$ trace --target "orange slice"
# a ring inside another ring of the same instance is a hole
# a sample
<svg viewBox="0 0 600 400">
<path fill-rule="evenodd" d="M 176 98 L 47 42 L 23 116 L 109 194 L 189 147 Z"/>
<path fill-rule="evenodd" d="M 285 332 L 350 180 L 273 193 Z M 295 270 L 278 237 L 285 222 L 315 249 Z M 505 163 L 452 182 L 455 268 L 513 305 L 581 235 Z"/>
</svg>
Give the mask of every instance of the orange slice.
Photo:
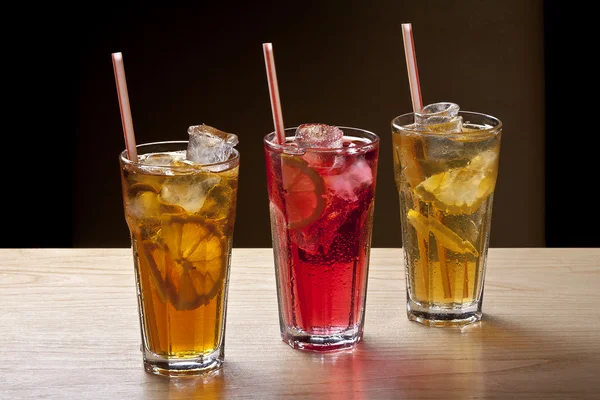
<svg viewBox="0 0 600 400">
<path fill-rule="evenodd" d="M 284 195 L 289 227 L 293 229 L 306 227 L 318 219 L 323 213 L 325 206 L 325 186 L 322 178 L 315 169 L 309 167 L 306 161 L 299 157 L 291 156 L 284 154 L 281 156 L 282 162 L 282 180 L 285 193 Z"/>
</svg>

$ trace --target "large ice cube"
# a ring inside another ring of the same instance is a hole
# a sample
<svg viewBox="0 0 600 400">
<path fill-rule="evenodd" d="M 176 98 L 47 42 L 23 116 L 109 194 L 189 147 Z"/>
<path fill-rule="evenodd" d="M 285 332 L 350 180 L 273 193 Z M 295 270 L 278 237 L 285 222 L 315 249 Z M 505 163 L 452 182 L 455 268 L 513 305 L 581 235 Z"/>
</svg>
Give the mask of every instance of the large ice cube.
<svg viewBox="0 0 600 400">
<path fill-rule="evenodd" d="M 415 112 L 415 124 L 418 130 L 420 131 L 436 133 L 460 133 L 462 130 L 462 117 L 458 115 L 460 107 L 456 104 L 448 102 L 441 102 L 439 103 L 434 103 L 426 106 L 419 112 Z"/>
<path fill-rule="evenodd" d="M 202 208 L 209 192 L 220 182 L 221 178 L 213 174 L 207 174 L 206 176 L 202 175 L 191 177 L 177 177 L 170 179 L 163 184 L 160 193 L 160 198 L 162 202 L 173 205 L 179 206 L 191 213 L 196 213 Z"/>
<path fill-rule="evenodd" d="M 368 163 L 363 159 L 359 159 L 341 173 L 337 175 L 326 176 L 324 177 L 328 190 L 332 190 L 336 196 L 347 201 L 356 201 L 358 198 L 359 191 L 366 186 L 370 185 L 373 180 L 372 170 Z"/>
<path fill-rule="evenodd" d="M 206 165 L 227 161 L 231 155 L 234 146 L 238 144 L 238 138 L 236 135 L 224 132 L 204 124 L 196 126 L 192 126 L 188 127 L 189 139 L 186 158 L 197 164 Z"/>
<path fill-rule="evenodd" d="M 296 143 L 303 148 L 341 148 L 343 145 L 343 131 L 337 127 L 323 124 L 303 124 L 298 127 L 295 135 Z"/>
</svg>

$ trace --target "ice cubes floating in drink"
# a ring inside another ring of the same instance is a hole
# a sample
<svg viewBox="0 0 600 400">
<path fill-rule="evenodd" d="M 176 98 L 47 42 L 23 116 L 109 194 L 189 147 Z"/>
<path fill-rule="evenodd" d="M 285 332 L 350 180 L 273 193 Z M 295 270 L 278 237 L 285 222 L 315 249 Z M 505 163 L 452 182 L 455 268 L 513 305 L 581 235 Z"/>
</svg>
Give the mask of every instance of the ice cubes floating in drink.
<svg viewBox="0 0 600 400">
<path fill-rule="evenodd" d="M 462 117 L 458 116 L 459 107 L 457 104 L 446 102 L 439 103 L 436 103 L 425 106 L 421 111 L 415 113 L 415 123 L 417 130 L 425 132 L 446 133 L 458 133 L 462 131 Z"/>
<path fill-rule="evenodd" d="M 186 158 L 198 164 L 212 164 L 227 161 L 231 155 L 234 146 L 238 145 L 238 137 L 233 134 L 226 133 L 204 124 L 196 126 L 192 126 L 188 128 L 189 140 Z"/>
<path fill-rule="evenodd" d="M 415 130 L 432 135 L 422 138 L 424 158 L 431 163 L 438 162 L 444 162 L 443 170 L 425 177 L 421 171 L 419 181 L 415 183 L 415 194 L 422 200 L 428 202 L 435 202 L 436 207 L 445 212 L 452 214 L 468 214 L 474 211 L 493 190 L 495 185 L 495 169 L 498 153 L 493 148 L 481 149 L 469 149 L 469 142 L 474 142 L 469 139 L 469 133 L 474 133 L 478 130 L 467 124 L 463 125 L 462 117 L 458 115 L 459 106 L 453 103 L 444 102 L 428 105 L 420 112 L 415 113 Z M 465 133 L 465 136 L 457 138 L 452 142 L 448 141 L 447 134 Z M 412 169 L 424 170 L 413 164 Z"/>
<path fill-rule="evenodd" d="M 370 167 L 363 158 L 359 157 L 349 164 L 347 154 L 313 154 L 309 152 L 302 155 L 303 160 L 307 161 L 309 167 L 315 168 L 317 172 L 321 172 L 327 188 L 337 196 L 346 200 L 355 201 L 360 188 L 371 184 L 373 175 Z M 318 123 L 298 125 L 293 143 L 303 150 L 308 149 L 333 149 L 353 147 L 358 146 L 351 137 L 344 138 L 344 133 L 339 127 Z M 323 175 L 325 167 L 330 171 Z"/>
<path fill-rule="evenodd" d="M 210 126 L 204 124 L 193 126 L 188 127 L 189 140 L 186 152 L 155 153 L 140 155 L 137 161 L 144 166 L 176 166 L 180 167 L 189 166 L 210 166 L 209 170 L 218 172 L 218 167 L 209 165 L 227 161 L 231 156 L 233 149 L 238 143 L 238 139 L 237 135 L 224 132 Z M 157 168 L 153 170 L 158 173 L 168 173 L 163 169 Z M 150 172 L 153 168 L 145 168 Z"/>
<path fill-rule="evenodd" d="M 337 127 L 323 124 L 303 124 L 297 128 L 295 136 L 295 141 L 301 148 L 340 148 L 343 144 L 343 131 Z"/>
<path fill-rule="evenodd" d="M 195 213 L 201 210 L 210 190 L 221 182 L 221 177 L 217 174 L 192 176 L 192 172 L 199 167 L 211 172 L 219 172 L 230 167 L 226 165 L 214 165 L 228 160 L 231 156 L 234 147 L 239 142 L 236 135 L 223 132 L 207 125 L 190 126 L 188 132 L 190 136 L 186 152 L 155 153 L 140 155 L 138 159 L 144 171 L 159 175 L 174 176 L 181 172 L 183 176 L 177 176 L 164 182 L 159 192 L 161 200 L 166 203 L 178 206 L 190 213 Z M 179 170 L 172 169 L 163 167 L 175 167 Z M 186 168 L 190 168 L 186 174 Z"/>
</svg>

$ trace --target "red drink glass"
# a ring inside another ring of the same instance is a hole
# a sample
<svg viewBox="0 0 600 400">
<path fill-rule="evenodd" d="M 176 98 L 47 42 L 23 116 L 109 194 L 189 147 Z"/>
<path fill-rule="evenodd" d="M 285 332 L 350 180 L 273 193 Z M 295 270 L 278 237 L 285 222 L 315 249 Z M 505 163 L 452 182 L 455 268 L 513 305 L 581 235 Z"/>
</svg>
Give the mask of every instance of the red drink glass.
<svg viewBox="0 0 600 400">
<path fill-rule="evenodd" d="M 379 144 L 377 135 L 361 129 L 340 127 L 344 133 L 343 148 L 300 148 L 294 142 L 295 128 L 286 129 L 286 145 L 275 143 L 274 132 L 264 138 L 272 233 L 281 333 L 283 341 L 294 348 L 319 351 L 334 350 L 352 347 L 362 339 L 363 330 Z"/>
</svg>

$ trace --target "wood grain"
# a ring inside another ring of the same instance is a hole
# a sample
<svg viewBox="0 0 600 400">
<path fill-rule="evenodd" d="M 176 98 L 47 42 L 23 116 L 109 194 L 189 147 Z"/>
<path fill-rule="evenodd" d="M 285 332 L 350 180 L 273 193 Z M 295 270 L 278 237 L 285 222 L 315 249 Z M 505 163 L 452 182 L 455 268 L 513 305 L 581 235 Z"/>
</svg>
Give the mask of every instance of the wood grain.
<svg viewBox="0 0 600 400">
<path fill-rule="evenodd" d="M 490 249 L 485 289 L 483 322 L 462 330 L 429 328 L 407 321 L 405 310 L 405 290 L 401 249 L 373 249 L 371 260 L 364 341 L 353 351 L 324 354 L 295 351 L 280 341 L 272 255 L 271 249 L 234 249 L 227 326 L 225 367 L 219 375 L 204 378 L 171 380 L 150 375 L 143 372 L 132 263 L 131 249 L 0 249 L 0 355 L 0 399 L 76 399 L 293 398 L 423 398 L 576 399 L 595 398 L 600 390 L 600 299 L 600 249 Z"/>
</svg>

